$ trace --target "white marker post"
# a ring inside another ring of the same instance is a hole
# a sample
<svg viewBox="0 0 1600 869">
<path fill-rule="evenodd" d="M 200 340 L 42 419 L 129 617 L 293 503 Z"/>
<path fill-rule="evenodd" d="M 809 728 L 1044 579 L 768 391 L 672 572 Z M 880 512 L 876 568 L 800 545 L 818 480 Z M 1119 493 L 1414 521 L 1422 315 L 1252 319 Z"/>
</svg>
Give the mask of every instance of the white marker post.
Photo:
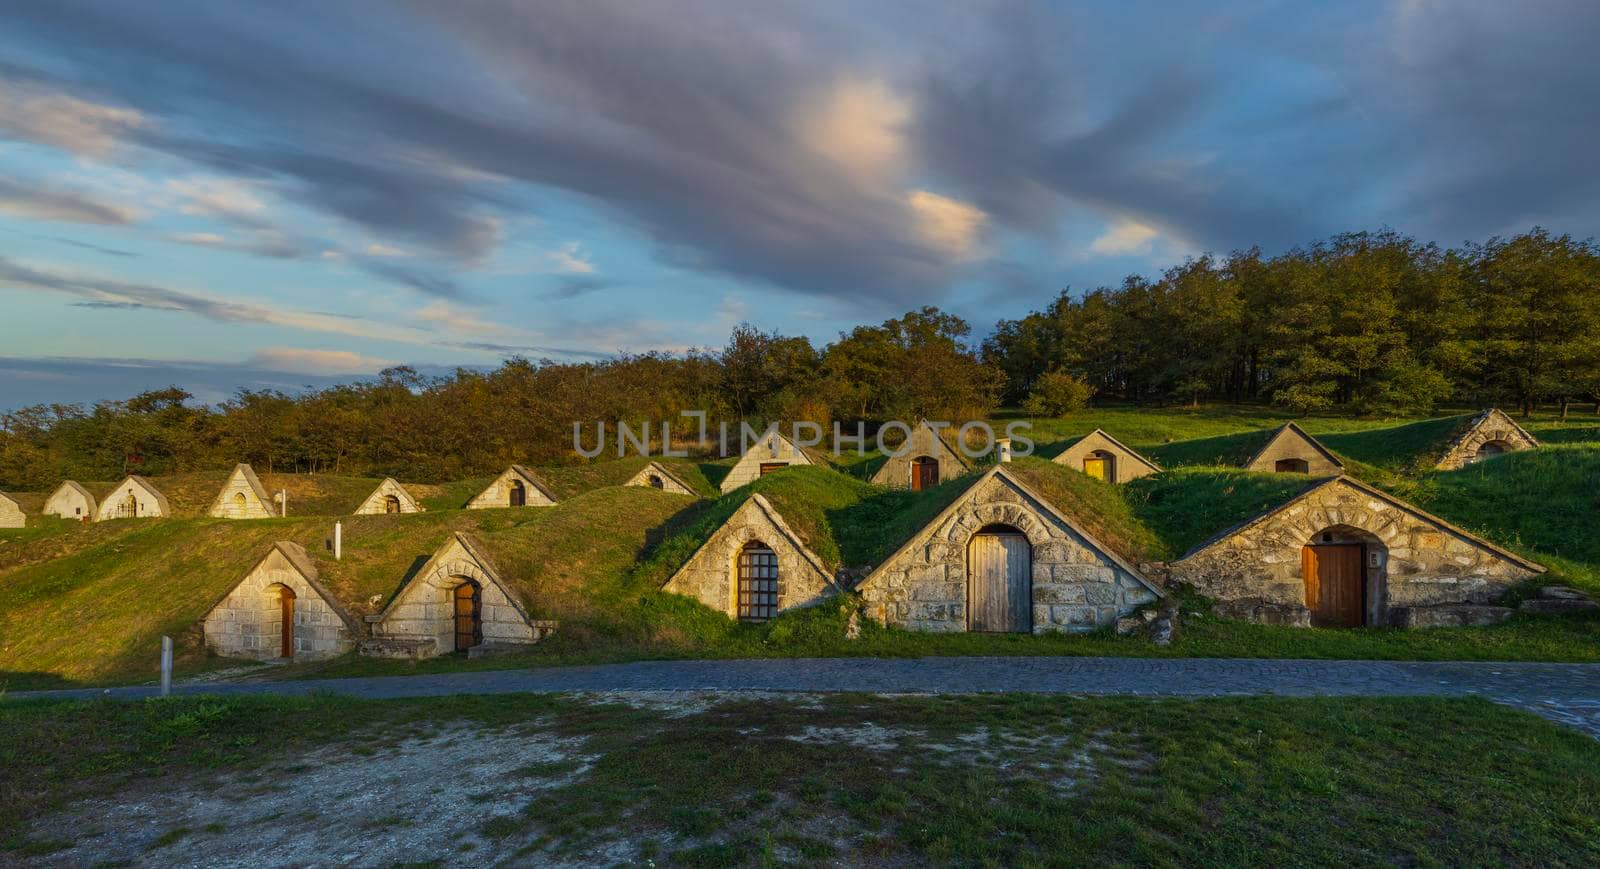
<svg viewBox="0 0 1600 869">
<path fill-rule="evenodd" d="M 173 663 L 173 642 L 170 636 L 163 636 L 161 647 L 160 676 L 160 697 L 166 697 L 170 695 Z"/>
<path fill-rule="evenodd" d="M 333 548 L 336 561 L 342 559 L 342 522 L 336 522 L 334 531 L 333 544 Z"/>
<path fill-rule="evenodd" d="M 278 496 L 280 503 L 280 517 L 287 517 L 287 512 L 288 498 L 286 489 L 280 491 Z"/>
</svg>

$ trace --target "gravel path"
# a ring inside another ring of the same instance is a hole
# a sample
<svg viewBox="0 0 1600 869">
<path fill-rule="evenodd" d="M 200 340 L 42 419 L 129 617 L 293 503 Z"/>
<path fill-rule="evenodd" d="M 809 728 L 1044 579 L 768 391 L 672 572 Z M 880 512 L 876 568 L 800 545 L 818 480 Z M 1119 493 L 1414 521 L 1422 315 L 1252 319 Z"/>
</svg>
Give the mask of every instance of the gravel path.
<svg viewBox="0 0 1600 869">
<path fill-rule="evenodd" d="M 587 691 L 714 691 L 922 693 L 1024 692 L 1198 697 L 1266 694 L 1308 696 L 1478 695 L 1526 709 L 1600 737 L 1600 664 L 1345 661 L 1260 659 L 1158 659 L 1070 657 L 966 657 L 907 659 L 856 658 L 659 661 L 608 665 L 468 672 L 430 675 L 244 683 L 194 683 L 175 688 L 177 694 L 300 694 L 324 690 L 368 699 L 488 693 Z M 13 693 L 11 697 L 106 697 L 132 700 L 155 695 L 154 687 L 137 687 Z"/>
</svg>

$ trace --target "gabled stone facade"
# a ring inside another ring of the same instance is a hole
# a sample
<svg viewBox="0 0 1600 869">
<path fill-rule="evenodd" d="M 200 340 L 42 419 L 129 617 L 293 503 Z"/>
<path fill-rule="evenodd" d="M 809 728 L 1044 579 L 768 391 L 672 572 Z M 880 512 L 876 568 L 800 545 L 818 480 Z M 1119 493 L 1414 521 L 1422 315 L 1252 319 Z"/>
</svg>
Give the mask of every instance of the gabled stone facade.
<svg viewBox="0 0 1600 869">
<path fill-rule="evenodd" d="M 549 506 L 556 503 L 556 497 L 532 471 L 521 465 L 512 465 L 467 504 L 467 509 L 481 509 L 504 508 L 515 506 Z M 517 491 L 521 493 L 523 503 L 519 505 L 514 503 Z"/>
<path fill-rule="evenodd" d="M 972 469 L 972 462 L 956 449 L 927 422 L 923 421 L 912 430 L 906 442 L 897 449 L 897 455 L 890 455 L 871 479 L 871 483 L 896 488 L 914 488 L 913 479 L 919 459 L 931 460 L 937 464 L 937 483 L 960 477 Z"/>
<path fill-rule="evenodd" d="M 777 555 L 777 608 L 778 612 L 817 603 L 837 590 L 830 570 L 787 524 L 769 501 L 760 494 L 754 494 L 739 507 L 665 584 L 663 590 L 693 598 L 731 617 L 737 617 L 737 579 L 739 558 L 746 545 L 756 541 Z"/>
<path fill-rule="evenodd" d="M 1086 460 L 1103 462 L 1104 474 L 1103 479 L 1115 485 L 1162 471 L 1158 465 L 1116 440 L 1102 429 L 1097 429 L 1070 445 L 1053 459 L 1055 463 L 1086 472 Z"/>
<path fill-rule="evenodd" d="M 340 655 L 353 649 L 360 634 L 360 624 L 321 583 L 314 562 L 299 544 L 281 540 L 204 616 L 203 629 L 207 648 L 224 657 L 271 660 L 283 657 L 285 612 L 293 619 L 287 635 L 294 659 L 312 660 Z"/>
<path fill-rule="evenodd" d="M 0 492 L 0 528 L 21 528 L 26 526 L 26 517 L 20 505 L 15 500 Z"/>
<path fill-rule="evenodd" d="M 1436 467 L 1441 470 L 1454 470 L 1481 460 L 1502 454 L 1539 448 L 1539 443 L 1535 438 L 1507 415 L 1498 409 L 1488 409 L 1477 415 L 1451 442 Z"/>
<path fill-rule="evenodd" d="M 54 515 L 78 521 L 92 521 L 97 514 L 95 497 L 84 487 L 73 481 L 65 481 L 46 499 L 42 512 L 46 515 Z"/>
<path fill-rule="evenodd" d="M 1246 470 L 1261 472 L 1289 471 L 1319 476 L 1330 476 L 1343 474 L 1343 461 L 1295 423 L 1291 422 L 1279 428 L 1256 454 L 1243 465 Z M 1303 463 L 1292 468 L 1288 466 L 1293 463 Z"/>
<path fill-rule="evenodd" d="M 1000 465 L 988 472 L 857 586 L 869 616 L 886 625 L 924 631 L 961 632 L 968 630 L 970 582 L 969 546 L 974 536 L 988 527 L 1004 526 L 1025 535 L 1029 546 L 1029 587 L 1032 632 L 1064 631 L 1082 632 L 1113 625 L 1117 618 L 1159 598 L 1162 592 L 1133 567 L 1074 524 Z"/>
<path fill-rule="evenodd" d="M 269 518 L 277 514 L 272 507 L 272 499 L 249 464 L 239 463 L 235 468 L 208 510 L 208 516 L 215 518 L 243 519 Z"/>
<path fill-rule="evenodd" d="M 678 477 L 669 466 L 661 462 L 651 461 L 623 485 L 629 486 L 648 487 L 678 494 L 697 496 L 693 488 Z"/>
<path fill-rule="evenodd" d="M 381 614 L 370 619 L 372 639 L 362 645 L 361 653 L 370 656 L 426 658 L 468 649 L 457 649 L 456 588 L 468 583 L 477 586 L 477 631 L 483 647 L 514 647 L 534 644 L 554 630 L 554 622 L 533 621 L 516 592 L 505 584 L 480 545 L 464 533 L 456 532 L 397 594 Z"/>
<path fill-rule="evenodd" d="M 424 512 L 425 510 L 404 487 L 392 478 L 385 478 L 355 511 L 355 515 L 370 515 L 394 513 L 405 514 Z"/>
<path fill-rule="evenodd" d="M 1171 577 L 1216 600 L 1221 614 L 1260 622 L 1309 626 L 1313 615 L 1304 572 L 1306 546 L 1359 544 L 1362 554 L 1362 623 L 1369 625 L 1408 624 L 1418 621 L 1406 612 L 1410 608 L 1490 602 L 1516 583 L 1543 572 L 1543 568 L 1349 476 L 1318 483 L 1281 506 L 1202 545 L 1171 566 Z"/>
<path fill-rule="evenodd" d="M 788 438 L 778 432 L 770 432 L 753 444 L 741 457 L 720 484 L 720 491 L 725 494 L 751 482 L 761 476 L 763 466 L 787 465 L 808 465 L 814 463 L 803 449 L 799 448 Z"/>
<path fill-rule="evenodd" d="M 96 515 L 96 521 L 125 518 L 169 517 L 171 513 L 167 498 L 147 480 L 138 476 L 129 476 L 101 500 Z"/>
</svg>

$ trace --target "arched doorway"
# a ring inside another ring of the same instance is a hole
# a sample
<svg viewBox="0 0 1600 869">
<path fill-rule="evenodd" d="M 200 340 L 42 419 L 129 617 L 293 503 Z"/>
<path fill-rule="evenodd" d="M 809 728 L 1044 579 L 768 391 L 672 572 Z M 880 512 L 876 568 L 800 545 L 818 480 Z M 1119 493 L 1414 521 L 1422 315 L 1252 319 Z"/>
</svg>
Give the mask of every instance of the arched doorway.
<svg viewBox="0 0 1600 869">
<path fill-rule="evenodd" d="M 776 617 L 778 610 L 778 585 L 779 567 L 776 553 L 764 543 L 753 539 L 745 544 L 739 552 L 736 570 L 736 615 L 742 621 L 763 621 Z"/>
<path fill-rule="evenodd" d="M 1497 440 L 1493 440 L 1483 443 L 1468 461 L 1469 464 L 1474 463 L 1499 456 L 1511 451 L 1508 442 Z"/>
<path fill-rule="evenodd" d="M 520 507 L 526 505 L 526 489 L 524 484 L 519 480 L 514 480 L 510 482 L 509 493 L 509 505 L 513 507 Z"/>
<path fill-rule="evenodd" d="M 928 456 L 919 456 L 911 460 L 910 470 L 912 491 L 921 491 L 935 487 L 939 482 L 939 463 L 935 458 Z"/>
<path fill-rule="evenodd" d="M 1031 545 L 1023 532 L 1011 526 L 991 525 L 983 528 L 970 539 L 967 549 L 967 592 L 968 630 L 976 632 L 1032 632 L 1031 567 Z"/>
<path fill-rule="evenodd" d="M 138 514 L 138 500 L 136 494 L 131 488 L 127 493 L 120 506 L 119 511 L 123 516 L 136 517 Z"/>
<path fill-rule="evenodd" d="M 481 587 L 471 580 L 459 584 L 452 590 L 454 633 L 453 651 L 463 652 L 482 643 L 481 610 Z"/>
<path fill-rule="evenodd" d="M 665 488 L 663 479 L 658 475 L 653 474 L 648 477 L 648 483 L 650 487 L 658 489 L 663 489 Z"/>
<path fill-rule="evenodd" d="M 1277 460 L 1274 467 L 1275 472 L 1282 473 L 1297 473 L 1304 474 L 1309 473 L 1309 464 L 1307 460 L 1294 458 Z"/>
<path fill-rule="evenodd" d="M 1302 548 L 1301 567 L 1305 593 L 1305 604 L 1311 614 L 1311 622 L 1314 627 L 1359 627 L 1374 624 L 1382 604 L 1386 550 L 1381 542 L 1372 534 L 1347 526 L 1333 526 L 1316 533 Z"/>
<path fill-rule="evenodd" d="M 399 498 L 395 495 L 390 494 L 384 497 L 385 513 L 390 514 L 396 514 L 401 513 L 401 503 Z"/>
<path fill-rule="evenodd" d="M 1085 456 L 1083 460 L 1083 472 L 1089 476 L 1109 482 L 1116 483 L 1115 466 L 1115 456 L 1109 452 L 1102 450 L 1097 450 Z"/>
<path fill-rule="evenodd" d="M 241 492 L 235 492 L 232 498 L 235 516 L 242 517 L 246 515 L 248 510 L 246 496 Z"/>
<path fill-rule="evenodd" d="M 295 605 L 296 597 L 292 589 L 280 584 L 273 586 L 278 596 L 280 632 L 279 642 L 280 658 L 293 658 L 295 649 Z"/>
</svg>

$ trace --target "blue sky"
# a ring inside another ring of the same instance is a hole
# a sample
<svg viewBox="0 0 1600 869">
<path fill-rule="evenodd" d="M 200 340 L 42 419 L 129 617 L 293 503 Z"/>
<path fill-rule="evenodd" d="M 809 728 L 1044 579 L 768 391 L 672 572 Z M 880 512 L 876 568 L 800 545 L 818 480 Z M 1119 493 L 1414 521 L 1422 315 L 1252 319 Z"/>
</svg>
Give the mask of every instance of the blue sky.
<svg viewBox="0 0 1600 869">
<path fill-rule="evenodd" d="M 509 354 L 577 361 L 626 352 L 720 346 L 739 321 L 825 343 L 842 330 L 933 303 L 970 319 L 979 337 L 998 320 L 1042 307 L 1060 290 L 1114 283 L 1130 272 L 1155 273 L 1191 255 L 1258 245 L 1271 252 L 1345 230 L 1386 226 L 1446 245 L 1543 226 L 1584 237 L 1600 232 L 1600 175 L 1593 168 L 1600 99 L 1600 4 L 1534 2 L 796 4 L 731 2 L 91 3 L 19 0 L 0 31 L 0 409 L 40 401 L 91 401 L 176 382 L 212 402 L 239 388 L 315 386 L 404 362 L 428 369 L 494 364 Z"/>
</svg>

